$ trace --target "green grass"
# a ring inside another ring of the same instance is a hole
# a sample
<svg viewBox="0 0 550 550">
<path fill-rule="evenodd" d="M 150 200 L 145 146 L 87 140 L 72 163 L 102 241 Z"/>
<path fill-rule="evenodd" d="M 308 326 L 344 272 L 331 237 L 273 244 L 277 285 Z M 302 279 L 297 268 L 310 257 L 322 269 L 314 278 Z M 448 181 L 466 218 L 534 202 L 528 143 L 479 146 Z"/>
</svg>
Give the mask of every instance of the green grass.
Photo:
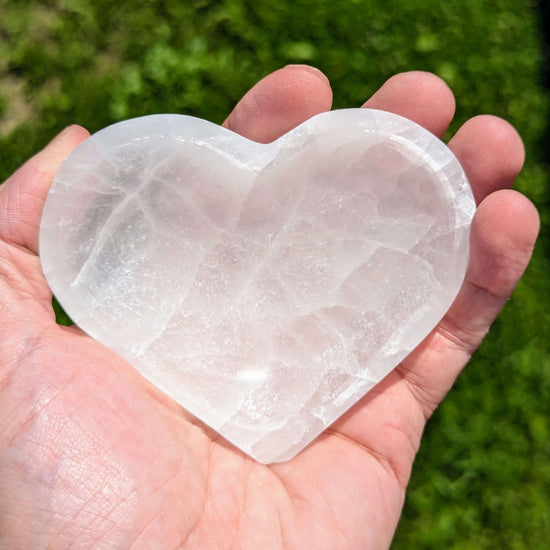
<svg viewBox="0 0 550 550">
<path fill-rule="evenodd" d="M 153 2 L 72 0 L 44 2 L 0 0 L 0 175 L 2 179 L 64 127 L 74 121 L 94 131 L 117 120 L 157 112 L 182 112 L 221 122 L 241 95 L 263 75 L 288 63 L 311 63 L 322 69 L 332 81 L 336 107 L 359 106 L 386 78 L 399 71 L 417 69 L 432 71 L 445 78 L 457 95 L 457 116 L 451 132 L 469 117 L 484 112 L 504 116 L 518 128 L 526 144 L 528 162 L 516 186 L 539 206 L 545 232 L 549 229 L 548 167 L 545 148 L 549 117 L 549 92 L 543 88 L 544 60 L 539 18 L 532 2 L 525 0 L 401 0 L 278 0 L 163 1 Z M 550 323 L 549 240 L 543 236 L 527 274 L 485 342 L 431 422 L 414 469 L 405 509 L 393 549 L 547 549 L 550 524 Z"/>
</svg>

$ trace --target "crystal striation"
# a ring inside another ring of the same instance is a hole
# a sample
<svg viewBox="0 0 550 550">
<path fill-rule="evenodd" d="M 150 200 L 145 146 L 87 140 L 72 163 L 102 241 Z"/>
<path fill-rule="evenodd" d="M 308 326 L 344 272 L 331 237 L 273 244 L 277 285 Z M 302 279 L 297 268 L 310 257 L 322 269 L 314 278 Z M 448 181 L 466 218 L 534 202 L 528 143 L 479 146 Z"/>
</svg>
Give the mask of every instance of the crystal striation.
<svg viewBox="0 0 550 550">
<path fill-rule="evenodd" d="M 116 351 L 150 381 L 231 442 L 262 463 L 290 460 L 405 358 L 435 326 L 452 303 L 462 283 L 468 259 L 469 229 L 475 206 L 466 177 L 456 158 L 441 141 L 413 122 L 389 113 L 362 108 L 321 113 L 269 145 L 255 143 L 207 121 L 181 115 L 154 115 L 125 121 L 101 130 L 78 147 L 60 167 L 48 196 L 41 223 L 40 252 L 43 270 L 54 294 L 74 321 L 90 335 Z"/>
</svg>

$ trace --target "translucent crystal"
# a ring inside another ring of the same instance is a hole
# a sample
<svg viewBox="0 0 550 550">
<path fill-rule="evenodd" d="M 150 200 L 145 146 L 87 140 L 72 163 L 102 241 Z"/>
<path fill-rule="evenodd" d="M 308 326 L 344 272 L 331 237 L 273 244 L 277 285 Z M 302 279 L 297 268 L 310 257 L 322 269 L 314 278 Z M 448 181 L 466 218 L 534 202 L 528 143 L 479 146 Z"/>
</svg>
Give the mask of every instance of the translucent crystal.
<svg viewBox="0 0 550 550">
<path fill-rule="evenodd" d="M 56 176 L 46 202 L 40 233 L 40 254 L 45 275 L 55 295 L 73 320 L 86 332 L 120 354 L 153 383 L 220 434 L 260 462 L 271 463 L 293 457 L 395 367 L 430 332 L 452 303 L 462 282 L 468 258 L 469 227 L 475 206 L 466 177 L 451 151 L 429 132 L 404 118 L 381 111 L 353 109 L 320 114 L 269 145 L 256 144 L 212 123 L 182 115 L 154 115 L 122 122 L 96 133 L 69 156 Z"/>
</svg>

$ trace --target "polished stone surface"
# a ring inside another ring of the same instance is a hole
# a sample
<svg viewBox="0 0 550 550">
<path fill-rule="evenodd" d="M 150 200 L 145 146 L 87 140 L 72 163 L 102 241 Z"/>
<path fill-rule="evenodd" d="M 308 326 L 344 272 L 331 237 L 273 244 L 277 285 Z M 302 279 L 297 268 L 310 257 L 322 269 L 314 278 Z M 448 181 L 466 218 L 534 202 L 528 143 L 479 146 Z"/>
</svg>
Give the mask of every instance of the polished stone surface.
<svg viewBox="0 0 550 550">
<path fill-rule="evenodd" d="M 382 111 L 352 109 L 320 114 L 268 146 L 254 143 L 209 122 L 181 115 L 154 115 L 122 122 L 102 130 L 80 145 L 61 166 L 49 193 L 41 224 L 40 251 L 44 272 L 55 295 L 72 319 L 88 334 L 115 350 L 153 383 L 234 444 L 259 461 L 268 463 L 290 459 L 382 379 L 429 333 L 450 306 L 462 282 L 468 258 L 469 227 L 475 207 L 469 185 L 457 160 L 441 141 L 412 122 Z"/>
</svg>

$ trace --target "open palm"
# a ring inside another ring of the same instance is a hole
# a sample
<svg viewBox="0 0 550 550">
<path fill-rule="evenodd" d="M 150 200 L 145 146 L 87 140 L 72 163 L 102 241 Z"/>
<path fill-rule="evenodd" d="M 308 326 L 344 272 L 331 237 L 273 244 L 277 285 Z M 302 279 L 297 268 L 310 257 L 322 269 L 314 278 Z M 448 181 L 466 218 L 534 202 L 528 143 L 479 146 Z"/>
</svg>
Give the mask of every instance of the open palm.
<svg viewBox="0 0 550 550">
<path fill-rule="evenodd" d="M 530 201 L 508 188 L 523 165 L 522 142 L 512 127 L 496 117 L 479 116 L 466 123 L 449 142 L 467 173 L 479 205 L 472 227 L 470 266 L 458 298 L 442 322 L 399 367 L 292 461 L 271 466 L 260 465 L 223 440 L 155 388 L 115 354 L 76 329 L 57 326 L 37 253 L 38 227 L 45 197 L 55 172 L 68 153 L 89 134 L 78 126 L 68 128 L 0 187 L 0 547 L 8 549 L 76 548 L 137 549 L 381 549 L 389 546 L 398 520 L 411 467 L 425 422 L 447 392 L 518 281 L 528 261 L 538 229 L 538 216 Z M 244 97 L 224 125 L 262 143 L 272 141 L 309 117 L 331 108 L 331 89 L 324 75 L 308 67 L 291 66 L 267 76 Z M 454 113 L 454 97 L 442 81 L 427 73 L 405 73 L 391 78 L 365 105 L 395 112 L 420 123 L 434 134 L 443 135 Z"/>
</svg>

